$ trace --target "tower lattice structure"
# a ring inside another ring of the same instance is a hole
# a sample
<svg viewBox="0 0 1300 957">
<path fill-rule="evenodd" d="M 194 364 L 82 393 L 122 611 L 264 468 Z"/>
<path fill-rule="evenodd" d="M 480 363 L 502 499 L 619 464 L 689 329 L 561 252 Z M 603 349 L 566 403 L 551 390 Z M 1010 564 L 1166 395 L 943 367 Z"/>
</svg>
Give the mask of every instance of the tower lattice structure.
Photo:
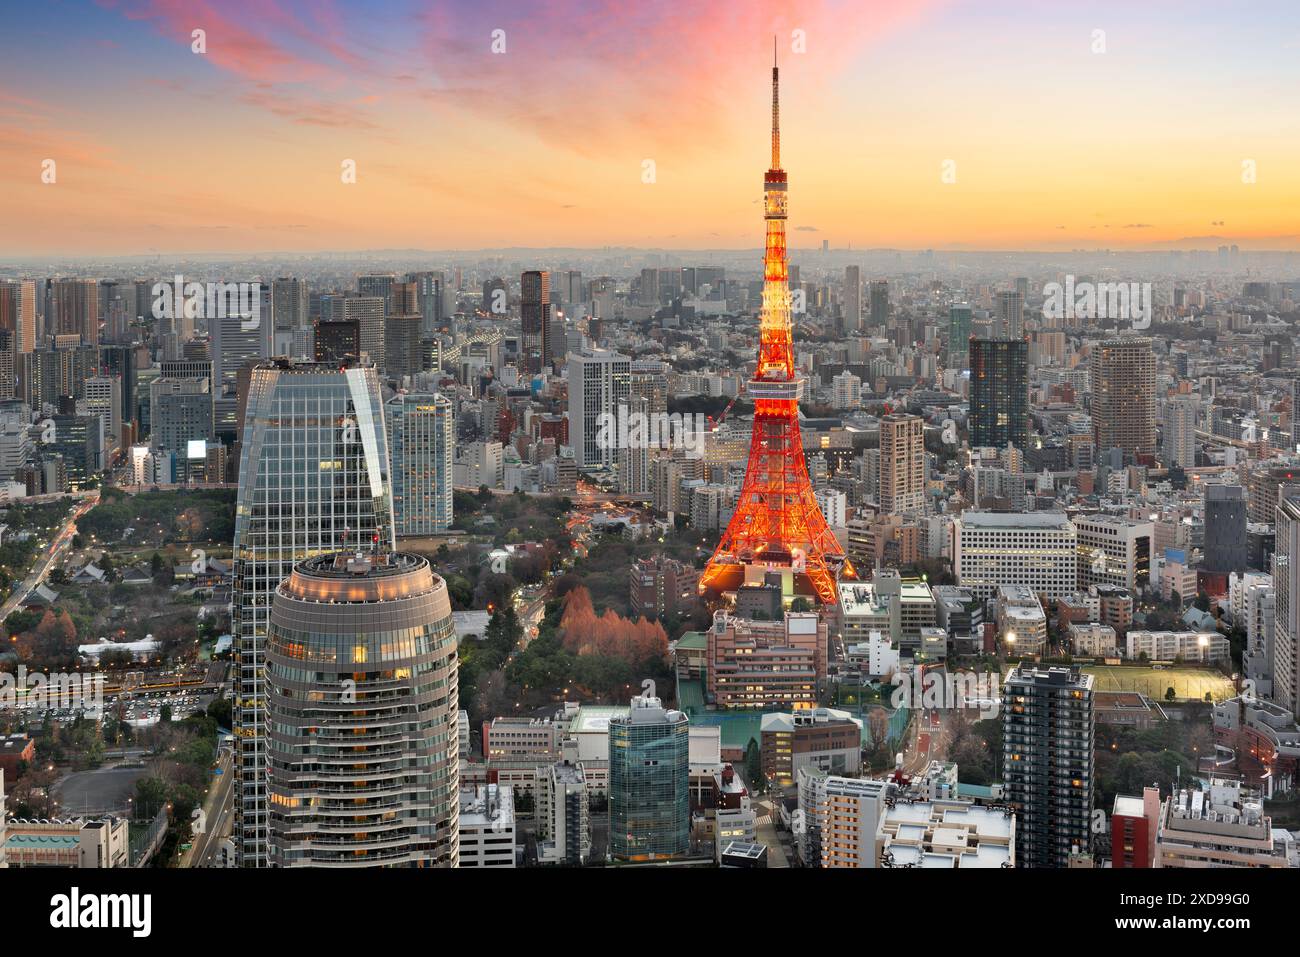
<svg viewBox="0 0 1300 957">
<path fill-rule="evenodd" d="M 753 432 L 744 482 L 734 514 L 700 580 L 700 591 L 716 593 L 734 589 L 746 580 L 746 568 L 793 571 L 823 604 L 837 603 L 836 578 L 853 573 L 816 500 L 803 453 L 798 416 L 803 381 L 795 372 L 786 234 L 788 179 L 780 160 L 779 105 L 779 72 L 775 61 L 772 71 L 771 167 L 764 176 L 764 214 L 766 234 L 759 348 L 756 372 L 746 389 L 754 404 Z"/>
</svg>

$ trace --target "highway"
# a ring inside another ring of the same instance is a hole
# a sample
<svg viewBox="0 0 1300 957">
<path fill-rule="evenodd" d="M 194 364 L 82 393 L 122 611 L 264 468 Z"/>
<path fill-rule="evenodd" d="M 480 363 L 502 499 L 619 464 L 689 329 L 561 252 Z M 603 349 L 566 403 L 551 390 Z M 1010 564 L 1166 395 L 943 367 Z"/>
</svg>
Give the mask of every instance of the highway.
<svg viewBox="0 0 1300 957">
<path fill-rule="evenodd" d="M 98 503 L 99 496 L 97 491 L 79 504 L 62 527 L 48 548 L 46 555 L 38 561 L 26 579 L 16 587 L 8 600 L 0 608 L 0 621 L 19 608 L 29 595 L 44 579 L 69 548 L 76 533 L 76 521 Z"/>
</svg>

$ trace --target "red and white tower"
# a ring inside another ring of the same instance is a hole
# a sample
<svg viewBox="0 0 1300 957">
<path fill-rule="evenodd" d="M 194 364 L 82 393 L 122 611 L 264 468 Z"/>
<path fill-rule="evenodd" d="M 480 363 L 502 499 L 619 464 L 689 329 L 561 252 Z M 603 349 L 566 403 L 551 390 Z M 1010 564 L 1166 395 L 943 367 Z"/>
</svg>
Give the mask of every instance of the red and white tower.
<svg viewBox="0 0 1300 957">
<path fill-rule="evenodd" d="M 766 571 L 793 571 L 797 590 L 811 593 L 823 604 L 837 603 L 836 581 L 840 574 L 854 574 L 820 509 L 807 471 L 800 435 L 798 405 L 804 381 L 795 373 L 786 235 L 788 182 L 780 162 L 778 67 L 772 69 L 772 102 L 771 167 L 764 176 L 764 211 L 766 238 L 758 362 L 754 377 L 746 389 L 755 406 L 751 446 L 744 483 L 735 512 L 700 580 L 700 591 L 716 594 L 734 589 L 747 580 L 761 581 Z"/>
</svg>

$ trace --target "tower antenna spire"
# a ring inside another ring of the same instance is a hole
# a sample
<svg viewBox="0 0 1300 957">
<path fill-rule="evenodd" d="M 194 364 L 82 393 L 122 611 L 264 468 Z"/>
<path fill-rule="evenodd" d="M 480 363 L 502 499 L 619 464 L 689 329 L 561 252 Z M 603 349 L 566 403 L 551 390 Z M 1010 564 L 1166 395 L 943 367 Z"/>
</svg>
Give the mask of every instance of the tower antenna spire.
<svg viewBox="0 0 1300 957">
<path fill-rule="evenodd" d="M 777 39 L 774 34 L 774 63 L 772 73 L 772 169 L 780 169 L 780 142 L 779 119 L 779 71 L 777 63 Z"/>
</svg>

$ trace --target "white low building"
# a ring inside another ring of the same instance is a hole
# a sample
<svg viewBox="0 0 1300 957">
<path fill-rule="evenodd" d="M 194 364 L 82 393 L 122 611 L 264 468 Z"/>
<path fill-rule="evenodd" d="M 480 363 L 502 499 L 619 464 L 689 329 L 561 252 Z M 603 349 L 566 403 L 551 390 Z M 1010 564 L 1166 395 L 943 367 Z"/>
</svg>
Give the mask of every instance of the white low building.
<svg viewBox="0 0 1300 957">
<path fill-rule="evenodd" d="M 1229 640 L 1216 632 L 1200 632 L 1150 631 L 1130 630 L 1126 637 L 1126 658 L 1135 659 L 1145 655 L 1148 660 L 1167 661 L 1178 659 L 1188 662 L 1207 663 L 1232 660 Z"/>
<path fill-rule="evenodd" d="M 461 790 L 459 817 L 459 864 L 460 868 L 475 867 L 512 868 L 516 866 L 516 832 L 512 788 L 505 786 L 489 784 Z"/>
</svg>

